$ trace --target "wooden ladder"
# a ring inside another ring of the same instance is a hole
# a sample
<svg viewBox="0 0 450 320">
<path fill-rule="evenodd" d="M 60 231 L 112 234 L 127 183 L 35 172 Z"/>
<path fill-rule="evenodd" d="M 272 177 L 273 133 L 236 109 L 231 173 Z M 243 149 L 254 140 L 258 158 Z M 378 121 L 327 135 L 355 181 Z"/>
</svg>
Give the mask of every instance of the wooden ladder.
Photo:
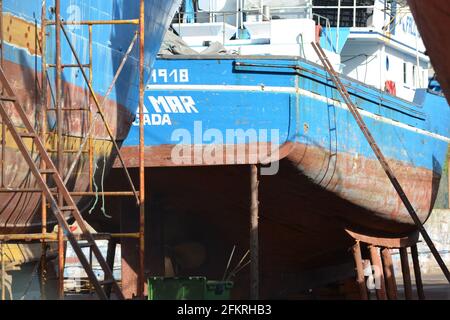
<svg viewBox="0 0 450 320">
<path fill-rule="evenodd" d="M 311 42 L 312 46 L 322 63 L 326 71 L 331 77 L 332 80 L 357 123 L 375 154 L 382 167 L 402 201 L 421 234 L 431 251 L 448 281 L 450 284 L 450 273 L 448 269 L 434 245 L 433 242 L 425 229 L 416 212 L 409 200 L 395 175 L 366 125 L 356 106 L 351 100 L 349 93 L 337 74 L 322 48 L 317 42 Z"/>
<path fill-rule="evenodd" d="M 23 156 L 30 168 L 51 207 L 53 213 L 76 254 L 97 294 L 100 300 L 104 300 L 108 299 L 104 286 L 111 286 L 115 292 L 118 299 L 124 300 L 123 294 L 118 284 L 100 251 L 81 214 L 54 164 L 46 150 L 44 145 L 39 136 L 30 122 L 24 110 L 20 104 L 15 93 L 7 79 L 2 68 L 0 66 L 0 82 L 3 87 L 3 92 L 6 96 L 0 96 L 0 113 L 4 123 L 10 131 L 13 138 Z M 100 281 L 96 276 L 82 250 L 85 247 L 90 247 L 100 266 L 104 273 L 104 280 Z M 67 222 L 63 215 L 69 212 L 75 219 L 82 232 L 82 238 L 87 243 L 79 243 L 74 235 L 71 231 Z M 40 158 L 45 164 L 45 170 L 39 169 L 25 145 L 24 139 L 32 139 Z M 19 133 L 5 107 L 5 103 L 10 103 L 19 116 L 26 130 L 24 133 Z M 58 189 L 59 194 L 63 199 L 63 206 L 60 207 L 44 177 L 46 175 L 51 176 L 53 181 Z"/>
</svg>

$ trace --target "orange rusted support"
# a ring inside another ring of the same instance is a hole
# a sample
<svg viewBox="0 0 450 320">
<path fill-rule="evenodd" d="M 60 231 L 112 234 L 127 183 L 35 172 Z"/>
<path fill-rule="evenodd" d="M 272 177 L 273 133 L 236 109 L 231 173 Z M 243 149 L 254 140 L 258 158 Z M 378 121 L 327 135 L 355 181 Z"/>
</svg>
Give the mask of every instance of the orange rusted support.
<svg viewBox="0 0 450 320">
<path fill-rule="evenodd" d="M 0 187 L 5 187 L 5 172 L 6 140 L 6 130 L 2 120 L 1 141 L 2 148 L 1 153 L 1 162 L 0 183 Z M 4 67 L 4 63 L 3 34 L 3 0 L 0 0 L 0 39 L 1 43 L 0 52 L 0 64 L 2 68 Z"/>
<path fill-rule="evenodd" d="M 356 241 L 355 245 L 352 247 L 352 251 L 356 268 L 356 279 L 358 286 L 361 300 L 368 300 L 367 285 L 366 287 L 364 272 L 364 268 L 361 253 L 360 241 Z"/>
<path fill-rule="evenodd" d="M 89 21 L 91 20 L 79 21 L 63 21 L 62 24 L 65 25 L 86 25 L 90 26 L 97 25 L 122 25 L 126 24 L 133 25 L 138 25 L 139 23 L 139 19 L 124 19 L 122 20 L 95 20 Z M 49 25 L 54 25 L 55 23 L 50 21 Z"/>
<path fill-rule="evenodd" d="M 395 277 L 394 269 L 392 259 L 391 252 L 389 248 L 382 248 L 381 250 L 381 254 L 383 266 L 384 274 L 386 285 L 386 290 L 388 298 L 388 299 L 393 300 L 397 300 L 397 287 Z"/>
<path fill-rule="evenodd" d="M 250 204 L 250 273 L 250 298 L 253 300 L 259 300 L 259 222 L 258 224 L 259 216 L 259 203 L 258 196 L 259 192 L 258 167 L 257 165 L 251 165 L 250 170 L 251 177 L 250 182 L 251 203 Z"/>
<path fill-rule="evenodd" d="M 406 300 L 412 300 L 412 288 L 410 270 L 409 265 L 407 248 L 404 247 L 399 249 L 400 253 L 401 263 L 403 278 L 405 297 Z"/>
<path fill-rule="evenodd" d="M 144 96 L 145 92 L 144 79 L 145 45 L 145 0 L 140 0 L 139 32 L 139 40 L 140 44 L 139 51 L 139 183 L 140 181 L 139 190 L 139 231 L 140 235 L 139 244 L 139 262 L 138 285 L 138 296 L 143 299 L 144 296 L 144 286 L 145 281 L 144 277 L 145 269 L 145 160 L 144 121 Z"/>
<path fill-rule="evenodd" d="M 414 271 L 416 284 L 417 291 L 419 300 L 425 300 L 425 296 L 423 286 L 420 267 L 417 245 L 415 245 L 411 247 L 411 254 L 413 262 Z"/>
<path fill-rule="evenodd" d="M 378 247 L 371 245 L 369 246 L 371 265 L 372 263 L 373 268 L 376 288 L 376 295 L 378 300 L 387 300 L 387 296 L 386 293 L 384 276 L 383 269 Z"/>
<path fill-rule="evenodd" d="M 46 28 L 46 0 L 42 0 L 41 23 L 41 44 L 40 42 L 41 51 L 41 117 L 40 121 L 41 125 L 41 138 L 44 142 L 46 138 L 47 128 L 47 72 L 46 45 L 47 41 Z M 44 238 L 42 240 L 40 274 L 40 290 L 42 299 L 46 300 L 46 282 L 47 260 L 47 245 Z M 42 192 L 41 201 L 41 222 L 42 224 L 41 231 L 42 235 L 47 233 L 47 203 L 45 193 Z M 41 161 L 40 169 L 45 170 L 46 166 L 45 161 Z M 45 175 L 43 178 L 46 179 Z"/>
<path fill-rule="evenodd" d="M 60 13 L 61 11 L 60 0 L 55 0 L 55 33 L 56 51 L 55 55 L 56 61 L 56 93 L 55 98 L 56 102 L 55 105 L 57 122 L 56 120 L 57 128 L 57 168 L 60 175 L 63 176 L 64 172 L 63 161 L 64 142 L 62 138 L 63 134 L 63 114 L 62 110 L 63 105 L 62 88 L 62 74 L 61 51 L 61 32 Z M 64 251 L 63 229 L 62 225 L 59 225 L 58 232 L 58 295 L 59 299 L 64 299 L 64 259 L 65 249 Z M 63 195 L 59 192 L 58 199 L 58 204 L 61 208 L 64 204 Z"/>
</svg>

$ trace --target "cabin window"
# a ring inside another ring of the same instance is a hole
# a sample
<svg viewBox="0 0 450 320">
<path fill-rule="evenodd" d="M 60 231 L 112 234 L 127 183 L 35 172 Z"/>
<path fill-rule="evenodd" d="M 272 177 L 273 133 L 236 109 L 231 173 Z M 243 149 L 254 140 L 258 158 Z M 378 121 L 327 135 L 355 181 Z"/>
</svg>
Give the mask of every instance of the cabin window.
<svg viewBox="0 0 450 320">
<path fill-rule="evenodd" d="M 338 24 L 339 19 L 339 27 L 367 27 L 369 22 L 373 19 L 373 8 L 369 8 L 375 5 L 375 0 L 312 0 L 313 7 L 312 10 L 314 14 L 317 14 L 328 19 L 332 27 L 336 27 Z M 326 21 L 322 18 L 321 22 L 322 26 L 325 26 Z M 317 16 L 314 17 L 317 23 Z"/>
<path fill-rule="evenodd" d="M 421 86 L 423 88 L 427 87 L 426 86 L 426 82 L 427 78 L 426 74 L 426 70 L 422 70 Z"/>
<path fill-rule="evenodd" d="M 414 64 L 412 67 L 412 69 L 413 83 L 413 87 L 417 87 L 418 81 L 417 81 L 418 79 L 417 68 Z"/>
<path fill-rule="evenodd" d="M 407 84 L 407 66 L 406 62 L 403 62 L 403 83 L 406 84 Z"/>
</svg>

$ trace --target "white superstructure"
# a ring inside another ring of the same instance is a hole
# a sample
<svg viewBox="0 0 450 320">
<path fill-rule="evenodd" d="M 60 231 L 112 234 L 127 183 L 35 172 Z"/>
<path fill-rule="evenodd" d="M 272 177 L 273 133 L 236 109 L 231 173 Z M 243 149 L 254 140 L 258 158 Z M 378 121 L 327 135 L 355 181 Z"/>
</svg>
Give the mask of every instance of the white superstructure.
<svg viewBox="0 0 450 320">
<path fill-rule="evenodd" d="M 425 48 L 405 0 L 243 0 L 198 0 L 196 4 L 198 11 L 187 19 L 188 14 L 180 14 L 178 23 L 173 24 L 174 29 L 194 50 L 201 52 L 212 42 L 221 42 L 229 52 L 245 55 L 279 55 L 300 56 L 313 62 L 320 63 L 310 43 L 319 39 L 318 25 L 320 25 L 320 41 L 334 67 L 344 74 L 382 90 L 387 90 L 406 100 L 412 100 L 416 88 L 428 87 L 429 58 L 425 54 Z"/>
</svg>

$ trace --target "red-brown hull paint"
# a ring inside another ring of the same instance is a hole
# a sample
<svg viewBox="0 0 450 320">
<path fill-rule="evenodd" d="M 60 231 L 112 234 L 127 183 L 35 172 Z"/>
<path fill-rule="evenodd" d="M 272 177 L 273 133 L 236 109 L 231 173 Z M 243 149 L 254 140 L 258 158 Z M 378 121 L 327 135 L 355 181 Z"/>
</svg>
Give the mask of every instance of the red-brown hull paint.
<svg viewBox="0 0 450 320">
<path fill-rule="evenodd" d="M 39 212 L 40 193 L 19 193 L 0 193 L 0 233 L 20 233 L 40 231 L 41 219 Z M 40 97 L 37 88 L 41 87 L 34 71 L 13 63 L 5 61 L 4 66 L 5 73 L 16 92 L 31 121 L 37 126 L 40 110 Z M 11 145 L 5 149 L 5 186 L 9 188 L 36 189 L 37 184 L 28 166 L 17 148 Z M 88 132 L 88 112 L 72 111 L 64 111 L 64 137 L 66 150 L 78 150 L 82 136 Z M 120 141 L 124 139 L 128 133 L 133 117 L 127 109 L 111 100 L 107 100 L 105 104 L 106 116 L 115 137 Z M 96 144 L 104 145 L 104 153 L 101 148 L 94 156 L 99 168 L 103 169 L 103 156 L 106 156 L 106 171 L 110 169 L 115 155 L 111 153 L 111 146 L 103 122 L 99 119 L 96 123 L 94 130 L 93 137 Z M 89 94 L 86 90 L 68 83 L 64 83 L 64 108 L 87 108 L 89 104 Z M 79 164 L 69 182 L 70 189 L 74 191 L 87 191 L 89 184 L 89 165 L 88 156 L 85 152 L 81 158 Z M 63 165 L 67 173 L 76 153 L 65 153 L 63 157 Z M 76 201 L 83 206 L 88 199 L 79 196 Z M 12 117 L 16 122 L 20 131 L 20 121 L 17 115 L 12 114 Z M 50 214 L 48 220 L 50 226 L 55 224 L 55 220 Z M 54 141 L 54 135 L 49 135 L 46 141 Z M 95 106 L 91 106 L 91 113 L 95 115 Z M 101 174 L 101 170 L 96 171 L 97 180 Z M 52 112 L 48 112 L 48 118 L 52 117 Z M 56 152 L 52 154 L 56 161 Z M 54 142 L 52 148 L 56 149 Z"/>
<path fill-rule="evenodd" d="M 351 223 L 381 232 L 401 233 L 405 231 L 405 226 L 413 227 L 413 222 L 399 197 L 376 158 L 367 158 L 353 154 L 338 153 L 337 155 L 332 154 L 327 150 L 308 145 L 296 143 L 288 143 L 281 146 L 277 159 L 284 159 L 296 170 L 288 180 L 289 185 L 301 184 L 300 174 L 304 176 L 314 185 L 318 186 L 321 190 L 333 193 L 344 201 L 368 211 L 365 215 L 354 215 L 348 212 L 342 216 Z M 412 166 L 398 161 L 388 160 L 404 189 L 406 194 L 416 209 L 422 222 L 425 222 L 431 212 L 436 198 L 439 184 L 440 176 L 431 170 Z M 180 165 L 174 165 L 171 153 L 173 146 L 165 145 L 145 148 L 145 167 L 203 166 L 207 165 L 200 159 L 195 163 Z M 137 167 L 136 156 L 137 148 L 125 146 L 122 150 L 127 165 Z M 248 161 L 251 157 L 248 150 L 258 150 L 249 145 L 234 147 L 234 152 L 239 149 L 246 150 L 245 156 L 239 159 L 235 158 L 235 164 L 245 164 L 256 163 Z M 224 165 L 231 164 L 224 161 L 213 165 Z M 392 227 L 397 224 L 400 228 Z M 271 146 L 264 146 L 266 150 Z M 117 160 L 114 166 L 118 166 Z M 220 158 L 225 160 L 226 156 Z"/>
<path fill-rule="evenodd" d="M 290 152 L 280 162 L 280 170 L 276 176 L 260 176 L 260 263 L 262 298 L 292 297 L 307 290 L 335 280 L 340 280 L 353 276 L 352 256 L 350 249 L 354 242 L 345 229 L 376 237 L 398 237 L 410 234 L 416 229 L 407 216 L 376 159 L 353 158 L 339 153 L 337 162 L 328 161 L 329 153 L 301 145 L 291 145 Z M 148 219 L 153 229 L 148 236 L 148 265 L 156 264 L 161 258 L 161 252 L 181 262 L 177 272 L 178 276 L 203 275 L 215 280 L 222 277 L 232 246 L 237 245 L 236 256 L 240 258 L 249 247 L 250 208 L 249 191 L 250 178 L 248 165 L 222 166 L 151 168 L 146 169 L 147 195 L 151 200 Z M 421 220 L 425 220 L 433 204 L 439 178 L 426 170 L 392 162 L 394 169 L 415 207 L 419 209 Z M 109 221 L 110 230 L 119 232 L 119 207 L 129 220 L 135 217 L 130 209 L 134 204 L 124 199 L 121 208 L 116 201 L 107 207 L 108 212 L 114 214 L 114 219 Z M 191 256 L 190 252 L 179 249 L 191 243 L 199 243 L 206 251 L 205 258 L 199 257 L 199 266 L 186 268 L 184 255 Z M 249 278 L 248 269 L 244 269 L 235 279 L 235 298 L 248 298 Z M 119 181 L 121 172 L 116 168 L 108 181 Z M 128 273 L 132 272 L 133 261 L 127 261 L 128 254 L 123 263 L 127 263 Z M 154 156 L 160 149 L 152 149 L 148 152 Z M 380 206 L 378 197 L 387 197 L 392 199 L 384 199 Z M 96 220 L 97 225 L 104 225 L 104 220 Z M 115 183 L 115 188 L 125 188 Z M 132 232 L 128 229 L 121 232 Z M 99 218 L 101 214 L 93 216 Z"/>
</svg>

